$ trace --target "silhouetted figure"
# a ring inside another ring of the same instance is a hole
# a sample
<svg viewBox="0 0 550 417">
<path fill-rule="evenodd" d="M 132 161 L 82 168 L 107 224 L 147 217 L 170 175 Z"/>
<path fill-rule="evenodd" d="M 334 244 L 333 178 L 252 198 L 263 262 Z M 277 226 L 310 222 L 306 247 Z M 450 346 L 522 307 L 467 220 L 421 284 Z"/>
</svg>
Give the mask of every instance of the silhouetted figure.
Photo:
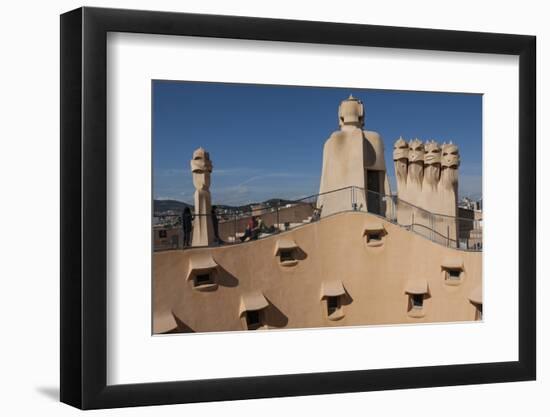
<svg viewBox="0 0 550 417">
<path fill-rule="evenodd" d="M 313 211 L 311 222 L 315 222 L 319 220 L 320 220 L 321 216 L 322 209 L 322 205 L 321 207 L 315 208 Z"/>
<path fill-rule="evenodd" d="M 218 243 L 223 243 L 219 236 L 218 217 L 217 219 L 216 210 L 217 206 L 212 206 L 211 213 L 213 229 L 215 240 Z"/>
<path fill-rule="evenodd" d="M 183 212 L 182 217 L 183 240 L 183 244 L 185 248 L 185 246 L 190 246 L 191 244 L 191 238 L 192 226 L 193 216 L 189 207 L 186 207 Z"/>
</svg>

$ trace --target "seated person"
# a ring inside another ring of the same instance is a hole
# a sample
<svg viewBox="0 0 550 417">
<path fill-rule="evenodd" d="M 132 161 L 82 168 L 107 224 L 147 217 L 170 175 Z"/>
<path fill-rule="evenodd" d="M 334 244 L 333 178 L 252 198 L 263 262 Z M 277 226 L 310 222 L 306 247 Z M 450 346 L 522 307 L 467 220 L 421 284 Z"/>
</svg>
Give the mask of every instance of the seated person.
<svg viewBox="0 0 550 417">
<path fill-rule="evenodd" d="M 268 227 L 261 217 L 258 220 L 258 227 L 259 233 L 265 233 L 270 234 L 275 233 L 276 229 L 274 225 Z"/>
<path fill-rule="evenodd" d="M 250 240 L 254 240 L 258 238 L 259 233 L 258 224 L 256 217 L 251 217 L 248 222 L 243 236 L 239 237 L 242 243 L 248 239 Z"/>
</svg>

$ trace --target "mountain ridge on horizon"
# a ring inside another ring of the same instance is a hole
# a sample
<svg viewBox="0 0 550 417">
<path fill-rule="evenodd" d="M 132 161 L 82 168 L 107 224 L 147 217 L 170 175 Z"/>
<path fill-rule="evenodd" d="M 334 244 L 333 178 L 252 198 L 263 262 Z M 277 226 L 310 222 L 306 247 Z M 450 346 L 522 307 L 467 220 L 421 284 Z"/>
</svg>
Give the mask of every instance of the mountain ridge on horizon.
<svg viewBox="0 0 550 417">
<path fill-rule="evenodd" d="M 193 210 L 194 206 L 195 205 L 174 199 L 154 199 L 153 209 L 154 213 L 161 213 L 167 211 L 183 211 L 187 207 Z M 240 211 L 251 211 L 251 206 L 261 204 L 271 206 L 276 204 L 285 205 L 295 202 L 297 200 L 292 200 L 277 198 L 273 198 L 260 202 L 256 202 L 239 205 L 234 205 L 212 204 L 220 209 Z"/>
</svg>

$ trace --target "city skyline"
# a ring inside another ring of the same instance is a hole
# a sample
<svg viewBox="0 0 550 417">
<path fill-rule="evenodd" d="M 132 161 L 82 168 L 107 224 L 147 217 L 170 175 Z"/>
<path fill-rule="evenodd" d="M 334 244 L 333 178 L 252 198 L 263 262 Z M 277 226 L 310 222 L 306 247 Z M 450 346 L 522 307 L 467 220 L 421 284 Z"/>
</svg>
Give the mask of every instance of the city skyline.
<svg viewBox="0 0 550 417">
<path fill-rule="evenodd" d="M 365 129 L 379 132 L 384 140 L 386 165 L 392 191 L 396 191 L 392 152 L 393 143 L 400 135 L 407 139 L 418 137 L 424 141 L 434 139 L 442 142 L 451 140 L 459 146 L 461 155 L 459 195 L 477 199 L 482 198 L 482 96 L 470 94 L 306 87 L 169 81 L 153 81 L 153 164 L 154 198 L 175 200 L 191 203 L 194 191 L 189 164 L 193 151 L 201 146 L 209 152 L 214 165 L 211 190 L 214 204 L 239 205 L 263 201 L 273 198 L 297 199 L 318 193 L 324 141 L 338 128 L 337 111 L 339 102 L 351 94 L 363 101 L 365 108 Z"/>
</svg>

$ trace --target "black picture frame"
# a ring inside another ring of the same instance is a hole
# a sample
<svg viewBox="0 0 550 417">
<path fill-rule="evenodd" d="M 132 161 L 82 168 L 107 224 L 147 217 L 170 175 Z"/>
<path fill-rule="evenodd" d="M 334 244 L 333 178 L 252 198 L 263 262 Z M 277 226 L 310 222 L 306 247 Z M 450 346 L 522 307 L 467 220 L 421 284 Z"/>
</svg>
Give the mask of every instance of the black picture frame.
<svg viewBox="0 0 550 417">
<path fill-rule="evenodd" d="M 302 21 L 97 8 L 85 7 L 63 14 L 61 18 L 61 310 L 61 401 L 81 409 L 89 409 L 321 394 L 532 380 L 536 378 L 536 165 L 536 38 L 532 36 Z M 106 382 L 107 366 L 106 260 L 107 256 L 107 180 L 106 42 L 108 32 L 121 32 L 362 46 L 517 55 L 519 59 L 519 243 L 519 361 L 404 368 L 231 378 L 108 386 Z"/>
</svg>

